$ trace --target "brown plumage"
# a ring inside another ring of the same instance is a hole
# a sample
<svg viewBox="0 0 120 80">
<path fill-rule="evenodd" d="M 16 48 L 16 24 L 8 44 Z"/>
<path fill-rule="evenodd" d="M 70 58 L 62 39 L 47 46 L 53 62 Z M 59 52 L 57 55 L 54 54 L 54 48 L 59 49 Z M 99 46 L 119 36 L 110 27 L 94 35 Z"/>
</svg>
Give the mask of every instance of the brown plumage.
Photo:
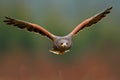
<svg viewBox="0 0 120 80">
<path fill-rule="evenodd" d="M 88 27 L 96 23 L 102 19 L 102 18 L 106 16 L 106 14 L 110 13 L 110 10 L 113 8 L 111 7 L 95 15 L 94 16 L 87 19 L 81 23 L 76 27 L 74 28 L 72 32 L 71 32 L 67 35 L 62 37 L 53 35 L 53 34 L 48 31 L 42 27 L 36 24 L 35 24 L 28 22 L 24 21 L 11 18 L 7 17 L 4 17 L 7 19 L 3 21 L 9 25 L 17 26 L 18 27 L 22 29 L 26 29 L 31 32 L 33 31 L 34 32 L 39 33 L 44 36 L 46 36 L 53 41 L 53 49 L 51 50 L 50 51 L 56 54 L 63 54 L 68 51 L 69 51 L 69 50 L 71 47 L 72 43 L 72 39 L 74 35 L 85 27 Z"/>
</svg>

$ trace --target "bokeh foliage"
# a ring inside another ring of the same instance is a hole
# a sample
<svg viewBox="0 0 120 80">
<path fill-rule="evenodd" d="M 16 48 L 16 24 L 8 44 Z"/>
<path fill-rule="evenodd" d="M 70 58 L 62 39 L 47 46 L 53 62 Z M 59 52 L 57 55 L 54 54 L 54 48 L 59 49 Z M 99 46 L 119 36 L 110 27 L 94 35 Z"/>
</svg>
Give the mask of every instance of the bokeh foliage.
<svg viewBox="0 0 120 80">
<path fill-rule="evenodd" d="M 95 48 L 95 50 L 105 46 L 110 45 L 105 48 L 109 47 L 113 49 L 114 48 L 115 49 L 120 48 L 120 35 L 119 37 L 120 31 L 119 14 L 120 12 L 119 7 L 119 0 L 114 1 L 110 0 L 109 1 L 101 0 L 92 0 L 88 3 L 87 4 L 87 0 L 82 1 L 74 0 L 65 0 L 67 1 L 61 0 L 62 1 L 57 0 L 53 0 L 49 1 L 45 0 L 33 0 L 35 1 L 29 0 L 1 0 L 0 3 L 0 30 L 0 52 L 16 50 L 20 49 L 32 52 L 42 52 L 49 53 L 48 50 L 52 48 L 51 43 L 47 38 L 43 37 L 42 38 L 40 34 L 30 33 L 24 30 L 21 30 L 17 28 L 11 26 L 5 25 L 2 21 L 4 20 L 4 16 L 8 16 L 10 17 L 24 20 L 39 24 L 54 34 L 61 36 L 68 34 L 74 27 L 87 18 L 92 16 L 97 13 L 113 5 L 113 9 L 111 13 L 107 15 L 107 17 L 102 20 L 98 23 L 90 28 L 87 28 L 81 31 L 73 40 L 73 46 L 70 53 L 71 56 L 76 55 L 89 50 Z M 71 53 L 75 53 L 77 54 L 71 54 Z"/>
</svg>

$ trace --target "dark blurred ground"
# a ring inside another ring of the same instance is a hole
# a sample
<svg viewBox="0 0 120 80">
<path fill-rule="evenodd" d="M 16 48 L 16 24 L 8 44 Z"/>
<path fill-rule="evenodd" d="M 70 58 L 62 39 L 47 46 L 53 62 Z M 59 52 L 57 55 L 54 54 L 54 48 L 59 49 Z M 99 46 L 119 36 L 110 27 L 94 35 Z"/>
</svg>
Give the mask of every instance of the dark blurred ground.
<svg viewBox="0 0 120 80">
<path fill-rule="evenodd" d="M 119 28 L 120 22 L 120 4 L 120 0 L 0 0 L 0 80 L 120 80 L 120 26 Z M 51 42 L 46 38 L 34 33 L 30 33 L 24 30 L 23 30 L 10 26 L 3 24 L 4 16 L 8 16 L 13 18 L 20 19 L 28 21 L 39 24 L 52 33 L 58 35 L 65 35 L 69 33 L 74 27 L 87 18 L 92 16 L 101 11 L 111 6 L 113 6 L 111 13 L 107 15 L 107 17 L 102 20 L 98 23 L 89 28 L 87 28 L 80 32 L 73 40 L 73 45 L 70 51 L 63 55 L 56 55 L 49 52 L 52 46 Z"/>
<path fill-rule="evenodd" d="M 23 52 L 19 53 L 12 53 L 12 56 L 11 53 L 6 53 L 6 55 L 2 55 L 0 61 L 0 80 L 119 80 L 120 78 L 120 61 L 119 63 L 120 59 L 118 56 L 120 56 L 120 55 L 116 54 L 113 55 L 111 52 L 105 52 L 111 54 L 108 56 L 96 55 L 102 53 L 91 51 L 93 52 L 86 52 L 88 53 L 87 55 L 83 55 L 82 57 L 75 59 L 71 62 L 64 61 L 60 61 L 60 58 L 59 61 L 53 61 L 53 59 L 52 57 L 43 55 L 38 57 L 39 56 L 29 56 L 24 54 L 27 54 Z"/>
</svg>

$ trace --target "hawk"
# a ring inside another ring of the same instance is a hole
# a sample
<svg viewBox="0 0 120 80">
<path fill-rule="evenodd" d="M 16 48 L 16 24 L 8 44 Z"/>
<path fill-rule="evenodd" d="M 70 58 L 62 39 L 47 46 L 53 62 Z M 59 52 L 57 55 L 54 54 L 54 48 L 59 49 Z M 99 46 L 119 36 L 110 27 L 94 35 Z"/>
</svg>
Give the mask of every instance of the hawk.
<svg viewBox="0 0 120 80">
<path fill-rule="evenodd" d="M 81 30 L 86 27 L 90 27 L 92 25 L 96 23 L 106 16 L 106 14 L 110 13 L 110 9 L 111 11 L 112 7 L 109 8 L 108 8 L 105 10 L 95 15 L 94 16 L 87 19 L 82 22 L 73 29 L 68 35 L 62 36 L 57 36 L 51 33 L 42 27 L 36 24 L 35 24 L 21 20 L 11 18 L 7 17 L 4 18 L 7 18 L 3 21 L 9 25 L 17 26 L 18 28 L 25 29 L 31 32 L 35 32 L 40 34 L 44 36 L 46 36 L 50 39 L 52 40 L 53 44 L 53 49 L 49 51 L 56 54 L 63 54 L 68 51 L 69 51 L 70 47 L 71 49 L 72 42 L 72 38 Z"/>
</svg>

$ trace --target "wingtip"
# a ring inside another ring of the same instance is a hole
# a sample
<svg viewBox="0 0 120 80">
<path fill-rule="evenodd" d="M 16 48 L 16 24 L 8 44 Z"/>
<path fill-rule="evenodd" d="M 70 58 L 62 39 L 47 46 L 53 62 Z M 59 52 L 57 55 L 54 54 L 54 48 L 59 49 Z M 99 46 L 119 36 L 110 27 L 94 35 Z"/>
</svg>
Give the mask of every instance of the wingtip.
<svg viewBox="0 0 120 80">
<path fill-rule="evenodd" d="M 114 7 L 112 6 L 107 9 L 108 10 L 110 10 Z"/>
<path fill-rule="evenodd" d="M 3 16 L 7 19 L 11 19 L 7 16 Z"/>
<path fill-rule="evenodd" d="M 9 22 L 9 20 L 13 20 L 13 19 L 7 16 L 3 16 L 5 17 L 5 21 L 4 19 L 3 22 Z"/>
<path fill-rule="evenodd" d="M 112 7 L 107 8 L 104 12 L 107 14 L 111 12 L 111 9 L 114 7 L 110 6 Z"/>
<path fill-rule="evenodd" d="M 13 24 L 11 22 L 13 19 L 7 16 L 5 16 L 5 20 L 2 21 L 4 22 L 8 25 L 9 25 Z"/>
</svg>

